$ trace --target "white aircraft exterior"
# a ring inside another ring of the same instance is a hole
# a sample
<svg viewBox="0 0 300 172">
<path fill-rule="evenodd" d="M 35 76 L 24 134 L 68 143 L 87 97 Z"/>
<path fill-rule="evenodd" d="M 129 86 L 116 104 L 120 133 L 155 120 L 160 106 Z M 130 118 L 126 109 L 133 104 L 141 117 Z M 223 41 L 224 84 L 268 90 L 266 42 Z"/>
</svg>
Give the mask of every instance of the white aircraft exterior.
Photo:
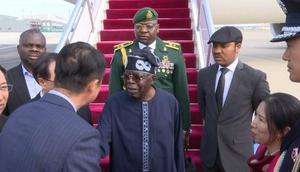
<svg viewBox="0 0 300 172">
<path fill-rule="evenodd" d="M 209 0 L 210 9 L 211 11 L 214 24 L 220 25 L 237 24 L 243 24 L 264 23 L 283 23 L 285 20 L 285 15 L 279 6 L 277 0 Z"/>
</svg>

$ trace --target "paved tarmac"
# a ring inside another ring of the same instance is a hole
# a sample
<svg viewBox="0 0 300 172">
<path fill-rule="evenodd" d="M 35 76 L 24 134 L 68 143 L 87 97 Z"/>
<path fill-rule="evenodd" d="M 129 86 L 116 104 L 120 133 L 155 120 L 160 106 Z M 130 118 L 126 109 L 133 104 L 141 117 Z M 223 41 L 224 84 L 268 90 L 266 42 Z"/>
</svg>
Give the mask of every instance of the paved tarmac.
<svg viewBox="0 0 300 172">
<path fill-rule="evenodd" d="M 17 48 L 16 48 L 18 44 L 20 33 L 16 32 L 0 32 L 0 64 L 6 68 L 7 69 L 9 69 L 14 66 L 20 63 L 20 60 L 17 52 Z M 61 33 L 44 33 L 45 36 L 47 41 L 47 51 L 51 51 L 50 52 L 55 50 L 56 45 L 59 41 Z"/>
<path fill-rule="evenodd" d="M 267 74 L 267 79 L 270 85 L 271 92 L 284 92 L 289 93 L 295 96 L 300 99 L 300 83 L 294 83 L 289 80 L 289 74 L 286 67 L 287 63 L 280 58 L 283 53 L 285 48 L 285 42 L 279 43 L 271 43 L 269 42 L 272 37 L 270 30 L 243 30 L 244 39 L 241 51 L 239 58 L 244 62 L 248 64 L 253 67 L 257 68 L 263 71 Z M 17 53 L 16 46 L 17 46 L 20 33 L 6 33 L 0 32 L 0 64 L 8 69 L 16 65 L 20 62 L 19 57 Z M 47 41 L 47 47 L 48 51 L 54 51 L 57 43 L 60 37 L 60 33 L 45 33 Z"/>
<path fill-rule="evenodd" d="M 289 74 L 287 71 L 287 62 L 282 60 L 281 58 L 286 46 L 286 42 L 274 43 L 269 42 L 272 38 L 272 33 L 268 30 L 243 30 L 244 39 L 240 55 L 240 59 L 244 62 L 251 66 L 259 69 L 263 71 L 267 74 L 267 79 L 269 83 L 271 92 L 283 92 L 291 94 L 300 99 L 300 83 L 294 83 L 289 80 Z"/>
</svg>

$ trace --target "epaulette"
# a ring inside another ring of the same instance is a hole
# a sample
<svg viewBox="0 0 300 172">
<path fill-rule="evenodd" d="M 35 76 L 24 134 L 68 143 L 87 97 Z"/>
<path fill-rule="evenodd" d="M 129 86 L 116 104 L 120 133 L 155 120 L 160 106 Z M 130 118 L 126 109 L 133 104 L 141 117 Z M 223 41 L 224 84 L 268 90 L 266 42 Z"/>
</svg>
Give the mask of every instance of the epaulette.
<svg viewBox="0 0 300 172">
<path fill-rule="evenodd" d="M 128 47 L 129 46 L 133 44 L 133 41 L 129 41 L 122 43 L 114 46 L 114 51 L 116 51 L 122 48 Z"/>
<path fill-rule="evenodd" d="M 180 46 L 181 45 L 175 42 L 169 41 L 162 41 L 164 42 L 166 47 L 174 49 L 179 50 Z"/>
</svg>

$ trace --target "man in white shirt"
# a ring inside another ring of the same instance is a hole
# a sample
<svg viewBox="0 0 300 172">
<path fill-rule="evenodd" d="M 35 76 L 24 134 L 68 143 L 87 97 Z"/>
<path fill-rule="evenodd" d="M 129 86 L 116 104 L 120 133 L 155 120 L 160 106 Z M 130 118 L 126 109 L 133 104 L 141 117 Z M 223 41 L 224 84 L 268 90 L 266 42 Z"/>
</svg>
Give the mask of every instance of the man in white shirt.
<svg viewBox="0 0 300 172">
<path fill-rule="evenodd" d="M 8 70 L 7 75 L 8 79 L 8 83 L 14 85 L 14 89 L 10 94 L 5 114 L 8 115 L 20 106 L 28 102 L 33 98 L 41 91 L 41 87 L 35 80 L 32 74 L 32 70 L 36 60 L 40 58 L 46 51 L 46 40 L 44 35 L 37 29 L 30 29 L 25 31 L 21 34 L 17 48 L 19 56 L 20 56 L 21 62 L 20 64 Z"/>
</svg>

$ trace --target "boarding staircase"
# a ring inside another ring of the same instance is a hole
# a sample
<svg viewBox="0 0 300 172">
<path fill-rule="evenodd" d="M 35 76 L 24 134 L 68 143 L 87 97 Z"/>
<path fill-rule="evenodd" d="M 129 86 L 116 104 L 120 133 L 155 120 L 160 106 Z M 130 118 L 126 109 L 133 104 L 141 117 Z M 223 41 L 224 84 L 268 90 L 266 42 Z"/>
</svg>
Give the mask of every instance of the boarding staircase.
<svg viewBox="0 0 300 172">
<path fill-rule="evenodd" d="M 103 30 L 100 31 L 100 40 L 97 44 L 97 49 L 105 54 L 107 64 L 106 68 L 106 72 L 102 83 L 101 90 L 95 102 L 90 104 L 90 108 L 92 112 L 92 120 L 93 124 L 97 125 L 99 117 L 101 118 L 101 113 L 104 103 L 108 96 L 109 86 L 110 62 L 114 52 L 113 46 L 120 43 L 134 39 L 134 36 L 132 19 L 135 13 L 139 8 L 146 7 L 151 7 L 158 11 L 160 28 L 159 37 L 164 40 L 171 40 L 181 44 L 186 65 L 187 70 L 188 84 L 190 99 L 190 105 L 192 124 L 192 132 L 190 138 L 190 143 L 189 150 L 185 153 L 191 157 L 197 168 L 200 172 L 201 164 L 199 149 L 202 133 L 202 117 L 197 102 L 197 79 L 196 58 L 194 51 L 193 33 L 191 27 L 190 11 L 188 5 L 188 0 L 108 0 L 109 7 L 106 11 L 106 18 L 103 22 Z M 101 161 L 103 171 L 109 171 L 108 158 Z"/>
</svg>

